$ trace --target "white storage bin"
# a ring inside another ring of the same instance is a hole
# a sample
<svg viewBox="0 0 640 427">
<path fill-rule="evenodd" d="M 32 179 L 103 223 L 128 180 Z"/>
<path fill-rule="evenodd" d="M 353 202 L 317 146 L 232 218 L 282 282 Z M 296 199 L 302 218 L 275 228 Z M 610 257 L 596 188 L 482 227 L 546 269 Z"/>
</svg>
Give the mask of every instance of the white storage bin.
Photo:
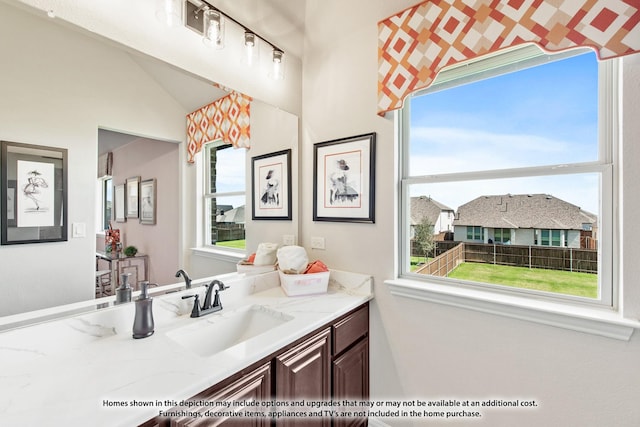
<svg viewBox="0 0 640 427">
<path fill-rule="evenodd" d="M 266 273 L 275 270 L 275 265 L 259 265 L 249 264 L 237 263 L 237 273 L 245 273 L 249 275 Z"/>
<path fill-rule="evenodd" d="M 287 296 L 296 296 L 327 293 L 330 272 L 325 272 L 306 274 L 286 274 L 279 270 L 280 284 Z"/>
</svg>

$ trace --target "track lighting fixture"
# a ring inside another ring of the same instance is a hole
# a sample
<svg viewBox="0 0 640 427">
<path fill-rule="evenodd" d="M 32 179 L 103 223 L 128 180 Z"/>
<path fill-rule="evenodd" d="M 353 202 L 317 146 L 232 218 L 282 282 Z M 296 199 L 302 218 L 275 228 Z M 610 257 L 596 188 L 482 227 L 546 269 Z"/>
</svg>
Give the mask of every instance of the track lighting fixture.
<svg viewBox="0 0 640 427">
<path fill-rule="evenodd" d="M 247 66 L 251 67 L 258 63 L 259 57 L 259 46 L 257 46 L 257 38 L 254 32 L 248 31 L 244 31 L 244 45 L 245 53 L 244 51 L 243 61 Z"/>
<path fill-rule="evenodd" d="M 224 19 L 221 13 L 214 9 L 204 10 L 204 31 L 203 41 L 205 45 L 219 49 L 224 48 Z"/>
<path fill-rule="evenodd" d="M 284 80 L 284 52 L 281 50 L 274 47 L 272 54 L 272 63 L 273 61 L 272 68 L 271 77 L 276 80 Z"/>
<path fill-rule="evenodd" d="M 184 8 L 184 25 L 202 35 L 205 45 L 219 49 L 225 48 L 225 22 L 229 21 L 244 30 L 242 62 L 251 67 L 256 65 L 259 61 L 260 41 L 272 47 L 272 67 L 268 75 L 277 80 L 282 80 L 284 76 L 284 51 L 221 10 L 205 0 L 156 0 L 163 2 L 171 2 L 176 1 L 183 2 Z"/>
</svg>

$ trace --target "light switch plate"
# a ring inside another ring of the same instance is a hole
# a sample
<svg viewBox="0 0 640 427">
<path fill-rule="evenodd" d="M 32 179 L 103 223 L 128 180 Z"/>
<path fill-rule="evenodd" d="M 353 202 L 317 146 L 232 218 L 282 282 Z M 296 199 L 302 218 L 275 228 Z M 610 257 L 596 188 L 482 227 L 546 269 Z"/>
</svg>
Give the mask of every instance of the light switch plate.
<svg viewBox="0 0 640 427">
<path fill-rule="evenodd" d="M 72 237 L 75 238 L 81 238 L 86 237 L 86 224 L 84 223 L 73 223 L 72 226 Z"/>
</svg>

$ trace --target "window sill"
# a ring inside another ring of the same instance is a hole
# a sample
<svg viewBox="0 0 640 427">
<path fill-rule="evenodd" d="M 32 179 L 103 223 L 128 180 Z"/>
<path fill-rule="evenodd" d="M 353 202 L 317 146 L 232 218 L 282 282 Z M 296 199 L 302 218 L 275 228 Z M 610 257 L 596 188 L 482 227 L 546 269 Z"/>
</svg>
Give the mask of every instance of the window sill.
<svg viewBox="0 0 640 427">
<path fill-rule="evenodd" d="M 562 328 L 626 341 L 630 339 L 635 329 L 640 329 L 640 321 L 623 318 L 619 313 L 613 311 L 594 308 L 573 306 L 557 303 L 536 300 L 514 296 L 498 294 L 475 289 L 461 288 L 400 278 L 386 281 L 392 295 L 399 296 L 453 306 Z"/>
<path fill-rule="evenodd" d="M 191 248 L 193 254 L 199 256 L 204 257 L 211 258 L 223 261 L 236 263 L 245 258 L 245 254 L 242 252 L 237 252 L 229 250 L 216 249 L 212 248 L 199 247 L 197 248 Z"/>
</svg>

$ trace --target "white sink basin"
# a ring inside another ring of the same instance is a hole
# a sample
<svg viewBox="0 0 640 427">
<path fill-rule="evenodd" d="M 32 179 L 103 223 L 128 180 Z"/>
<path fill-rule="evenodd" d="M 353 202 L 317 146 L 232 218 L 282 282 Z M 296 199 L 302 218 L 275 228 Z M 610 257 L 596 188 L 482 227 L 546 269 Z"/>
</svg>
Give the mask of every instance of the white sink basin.
<svg viewBox="0 0 640 427">
<path fill-rule="evenodd" d="M 181 346 L 202 357 L 207 357 L 246 342 L 250 339 L 272 330 L 293 319 L 292 316 L 258 305 L 254 305 L 227 312 L 223 311 L 207 315 L 198 320 L 194 318 L 193 323 L 167 332 L 166 336 Z"/>
</svg>

